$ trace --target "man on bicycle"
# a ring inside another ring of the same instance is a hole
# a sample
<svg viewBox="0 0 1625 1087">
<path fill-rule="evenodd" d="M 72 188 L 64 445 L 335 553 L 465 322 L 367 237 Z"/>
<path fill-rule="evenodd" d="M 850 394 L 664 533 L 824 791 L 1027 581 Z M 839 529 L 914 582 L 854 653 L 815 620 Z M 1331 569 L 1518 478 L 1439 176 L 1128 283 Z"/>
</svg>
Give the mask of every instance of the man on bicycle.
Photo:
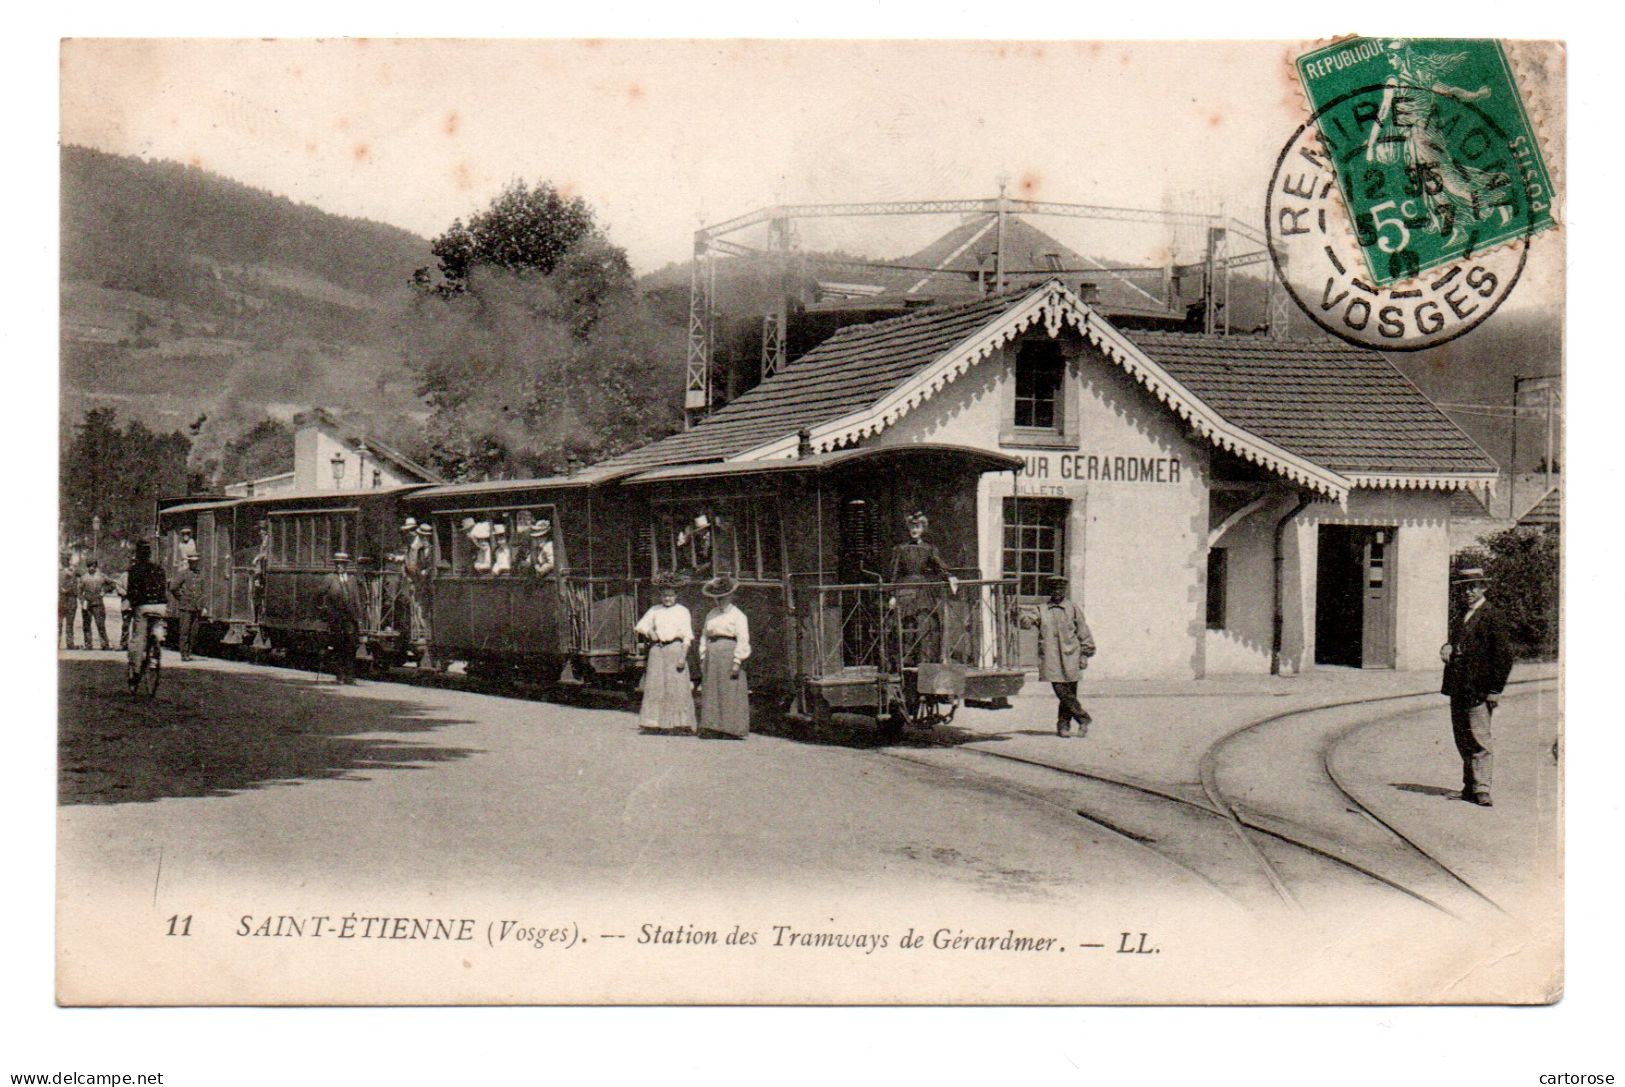
<svg viewBox="0 0 1625 1087">
<path fill-rule="evenodd" d="M 168 585 L 162 567 L 153 561 L 150 542 L 143 540 L 137 543 L 134 558 L 127 575 L 127 605 L 133 615 L 128 646 L 128 658 L 131 677 L 136 676 L 145 653 L 148 631 L 151 618 L 141 610 L 148 605 L 168 605 Z"/>
</svg>

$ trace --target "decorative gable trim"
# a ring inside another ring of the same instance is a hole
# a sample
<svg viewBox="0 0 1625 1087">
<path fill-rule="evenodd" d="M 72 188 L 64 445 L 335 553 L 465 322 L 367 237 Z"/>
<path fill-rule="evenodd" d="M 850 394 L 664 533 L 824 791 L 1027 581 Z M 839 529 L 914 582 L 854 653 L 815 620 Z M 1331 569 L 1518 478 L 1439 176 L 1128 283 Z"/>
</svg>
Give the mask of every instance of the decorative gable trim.
<svg viewBox="0 0 1625 1087">
<path fill-rule="evenodd" d="M 1217 446 L 1340 502 L 1345 499 L 1351 484 L 1347 478 L 1297 456 L 1226 421 L 1056 279 L 1037 287 L 1028 297 L 976 331 L 871 406 L 811 428 L 812 444 L 818 453 L 837 450 L 877 435 L 1022 333 L 1041 323 L 1048 335 L 1055 338 L 1067 324 L 1076 328 L 1092 346 L 1125 370 L 1200 435 Z M 797 436 L 789 435 L 727 458 L 731 460 L 756 460 L 795 456 Z"/>
</svg>

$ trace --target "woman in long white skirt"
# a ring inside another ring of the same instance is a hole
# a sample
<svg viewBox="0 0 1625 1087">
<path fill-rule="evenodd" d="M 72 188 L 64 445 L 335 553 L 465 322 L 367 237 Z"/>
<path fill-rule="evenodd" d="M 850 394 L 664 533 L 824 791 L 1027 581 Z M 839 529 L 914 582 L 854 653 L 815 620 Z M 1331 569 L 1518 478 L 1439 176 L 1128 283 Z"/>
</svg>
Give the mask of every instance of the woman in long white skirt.
<svg viewBox="0 0 1625 1087">
<path fill-rule="evenodd" d="M 661 603 L 649 609 L 635 626 L 636 632 L 648 645 L 642 705 L 640 711 L 640 726 L 645 729 L 676 730 L 696 728 L 696 716 L 691 677 L 687 667 L 689 648 L 694 638 L 692 618 L 688 609 L 677 602 L 677 591 L 680 581 L 675 575 L 664 574 L 655 578 L 655 586 L 660 593 Z"/>
</svg>

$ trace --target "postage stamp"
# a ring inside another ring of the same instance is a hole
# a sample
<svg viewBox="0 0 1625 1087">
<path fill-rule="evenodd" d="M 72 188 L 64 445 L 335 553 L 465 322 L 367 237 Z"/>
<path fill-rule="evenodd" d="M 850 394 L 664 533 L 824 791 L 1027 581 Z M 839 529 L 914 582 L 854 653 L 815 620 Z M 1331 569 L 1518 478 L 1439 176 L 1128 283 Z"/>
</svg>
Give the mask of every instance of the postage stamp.
<svg viewBox="0 0 1625 1087">
<path fill-rule="evenodd" d="M 1332 166 L 1373 285 L 1385 287 L 1553 226 L 1551 178 L 1504 48 L 1495 40 L 1358 38 L 1334 43 L 1297 58 L 1296 68 L 1332 160 Z"/>
</svg>

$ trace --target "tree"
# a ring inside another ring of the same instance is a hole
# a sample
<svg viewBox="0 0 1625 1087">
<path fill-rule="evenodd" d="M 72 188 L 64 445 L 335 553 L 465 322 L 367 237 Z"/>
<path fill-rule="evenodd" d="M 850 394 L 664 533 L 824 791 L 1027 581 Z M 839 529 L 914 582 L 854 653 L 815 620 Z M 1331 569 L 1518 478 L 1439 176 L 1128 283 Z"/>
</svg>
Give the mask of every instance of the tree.
<svg viewBox="0 0 1625 1087">
<path fill-rule="evenodd" d="M 447 478 L 461 480 L 555 474 L 573 458 L 593 462 L 671 432 L 681 421 L 671 392 L 680 382 L 683 362 L 681 333 L 653 318 L 637 297 L 628 273 L 618 285 L 599 277 L 608 264 L 594 247 L 581 255 L 582 275 L 571 275 L 569 260 L 552 276 L 535 276 L 494 268 L 478 268 L 470 275 L 470 290 L 459 297 L 420 296 L 403 326 L 404 358 L 431 410 L 427 431 L 430 463 Z"/>
<path fill-rule="evenodd" d="M 1468 548 L 1454 555 L 1452 573 L 1466 566 L 1480 566 L 1491 579 L 1487 596 L 1506 619 L 1515 654 L 1523 658 L 1553 659 L 1557 656 L 1560 628 L 1560 544 L 1558 535 L 1533 528 L 1512 528 L 1484 539 L 1482 547 Z"/>
<path fill-rule="evenodd" d="M 581 241 L 599 234 L 593 211 L 581 197 L 568 198 L 549 182 L 541 181 L 533 187 L 515 179 L 493 201 L 488 208 L 471 216 L 466 226 L 460 219 L 431 243 L 431 250 L 437 258 L 441 281 L 436 285 L 426 267 L 415 272 L 413 285 L 444 295 L 462 293 L 470 289 L 469 278 L 476 266 L 491 266 L 516 271 L 531 270 L 548 276 Z"/>
<path fill-rule="evenodd" d="M 670 392 L 679 386 L 683 363 L 683 329 L 660 321 L 640 299 L 627 255 L 599 232 L 592 209 L 579 197 L 567 199 L 550 184 L 514 182 L 465 226 L 460 220 L 433 243 L 442 279 L 437 285 L 426 268 L 413 278 L 418 285 L 401 326 L 402 356 L 418 393 L 429 405 L 426 460 L 448 478 L 461 480 L 550 474 L 563 470 L 572 458 L 594 461 L 673 431 L 681 420 Z"/>
<path fill-rule="evenodd" d="M 266 417 L 235 438 L 228 440 L 222 450 L 219 465 L 219 477 L 226 482 L 261 478 L 286 472 L 292 469 L 294 453 L 294 436 L 292 427 L 278 419 Z"/>
<path fill-rule="evenodd" d="M 62 529 L 70 541 L 90 541 L 94 532 L 103 551 L 152 535 L 157 498 L 188 493 L 187 461 L 191 442 L 181 431 L 158 435 L 137 420 L 117 428 L 115 409 L 89 409 L 63 453 L 61 471 Z"/>
</svg>

